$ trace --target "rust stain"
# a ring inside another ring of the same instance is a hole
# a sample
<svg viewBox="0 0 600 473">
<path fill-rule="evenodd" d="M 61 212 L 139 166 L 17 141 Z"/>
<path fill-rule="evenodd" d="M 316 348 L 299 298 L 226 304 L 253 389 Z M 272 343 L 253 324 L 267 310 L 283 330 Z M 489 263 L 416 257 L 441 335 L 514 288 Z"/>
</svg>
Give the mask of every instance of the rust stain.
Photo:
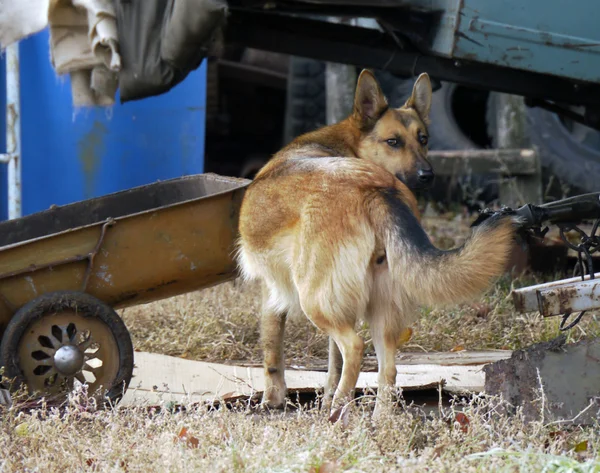
<svg viewBox="0 0 600 473">
<path fill-rule="evenodd" d="M 522 312 L 524 311 L 525 303 L 525 298 L 523 294 L 517 292 L 513 292 L 513 303 L 517 312 Z"/>
<path fill-rule="evenodd" d="M 80 140 L 78 144 L 79 152 L 79 159 L 82 165 L 84 176 L 84 194 L 86 198 L 91 198 L 94 194 L 94 190 L 95 176 L 99 166 L 101 158 L 105 150 L 105 145 L 104 140 L 108 130 L 104 124 L 96 119 L 90 131 L 85 134 Z"/>
<path fill-rule="evenodd" d="M 577 296 L 577 290 L 573 288 L 563 288 L 556 291 L 558 302 L 559 300 L 559 306 L 562 313 L 568 313 L 572 312 L 572 306 L 571 301 L 573 297 Z"/>
</svg>

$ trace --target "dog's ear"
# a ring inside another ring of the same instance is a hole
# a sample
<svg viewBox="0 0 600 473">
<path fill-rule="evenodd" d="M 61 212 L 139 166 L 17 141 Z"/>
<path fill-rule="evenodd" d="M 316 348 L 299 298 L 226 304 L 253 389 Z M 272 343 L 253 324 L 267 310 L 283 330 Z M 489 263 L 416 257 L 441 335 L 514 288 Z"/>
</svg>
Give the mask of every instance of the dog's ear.
<svg viewBox="0 0 600 473">
<path fill-rule="evenodd" d="M 373 73 L 365 69 L 361 73 L 358 79 L 354 102 L 354 117 L 359 120 L 363 126 L 368 126 L 374 123 L 388 107 L 387 101 Z"/>
<path fill-rule="evenodd" d="M 417 111 L 422 120 L 426 122 L 428 121 L 432 98 L 432 88 L 430 79 L 427 73 L 422 73 L 417 79 L 413 87 L 413 90 L 411 96 L 406 102 L 405 107 L 412 108 Z"/>
</svg>

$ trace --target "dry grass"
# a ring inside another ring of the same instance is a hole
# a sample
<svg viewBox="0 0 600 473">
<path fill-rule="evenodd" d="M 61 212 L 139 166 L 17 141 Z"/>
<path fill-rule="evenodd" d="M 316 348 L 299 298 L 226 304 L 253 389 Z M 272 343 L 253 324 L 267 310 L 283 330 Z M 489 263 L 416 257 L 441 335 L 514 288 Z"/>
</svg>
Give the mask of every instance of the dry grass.
<svg viewBox="0 0 600 473">
<path fill-rule="evenodd" d="M 80 402 L 61 412 L 55 410 L 25 413 L 14 410 L 2 412 L 0 420 L 0 471 L 8 473 L 25 471 L 56 472 L 92 471 L 97 472 L 289 472 L 330 473 L 346 471 L 359 472 L 519 472 L 600 472 L 600 463 L 597 459 L 600 443 L 598 428 L 563 429 L 538 422 L 524 422 L 519 415 L 508 417 L 491 413 L 492 402 L 472 403 L 462 408 L 468 422 L 466 428 L 454 421 L 456 412 L 451 408 L 445 409 L 440 416 L 425 418 L 418 410 L 406 409 L 376 424 L 371 422 L 370 412 L 358 407 L 350 415 L 348 423 L 332 425 L 318 410 L 302 410 L 286 414 L 256 415 L 243 410 L 235 412 L 224 410 L 208 412 L 205 408 L 172 413 L 166 410 L 150 415 L 146 409 L 119 409 L 97 412 Z"/>
</svg>

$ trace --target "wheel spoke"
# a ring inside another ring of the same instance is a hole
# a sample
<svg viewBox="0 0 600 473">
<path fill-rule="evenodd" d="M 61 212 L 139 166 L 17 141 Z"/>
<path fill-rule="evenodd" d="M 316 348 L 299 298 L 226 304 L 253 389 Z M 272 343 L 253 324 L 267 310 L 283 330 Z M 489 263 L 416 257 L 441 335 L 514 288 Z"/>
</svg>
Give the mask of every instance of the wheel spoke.
<svg viewBox="0 0 600 473">
<path fill-rule="evenodd" d="M 93 341 L 91 336 L 77 345 L 79 349 L 83 352 L 85 352 L 85 350 L 89 348 Z"/>
</svg>

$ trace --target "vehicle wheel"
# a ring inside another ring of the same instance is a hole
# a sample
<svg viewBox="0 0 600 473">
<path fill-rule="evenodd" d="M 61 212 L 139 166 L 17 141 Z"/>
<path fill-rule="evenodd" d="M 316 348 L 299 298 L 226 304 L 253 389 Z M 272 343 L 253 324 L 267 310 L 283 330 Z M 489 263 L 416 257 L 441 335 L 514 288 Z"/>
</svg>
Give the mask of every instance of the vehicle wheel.
<svg viewBox="0 0 600 473">
<path fill-rule="evenodd" d="M 13 381 L 12 386 L 16 390 L 24 383 L 29 392 L 36 397 L 42 396 L 57 401 L 64 400 L 77 382 L 88 385 L 88 394 L 98 399 L 104 398 L 114 403 L 119 401 L 129 385 L 133 370 L 133 347 L 129 333 L 124 323 L 112 308 L 91 295 L 74 291 L 60 291 L 42 295 L 23 306 L 12 318 L 3 334 L 0 350 L 0 362 L 5 368 L 4 376 Z"/>
<path fill-rule="evenodd" d="M 548 171 L 570 187 L 572 193 L 587 192 L 596 192 L 600 190 L 600 132 L 562 117 L 554 113 L 538 108 L 527 108 L 527 116 L 528 128 L 531 142 L 538 150 L 542 165 Z"/>
</svg>

